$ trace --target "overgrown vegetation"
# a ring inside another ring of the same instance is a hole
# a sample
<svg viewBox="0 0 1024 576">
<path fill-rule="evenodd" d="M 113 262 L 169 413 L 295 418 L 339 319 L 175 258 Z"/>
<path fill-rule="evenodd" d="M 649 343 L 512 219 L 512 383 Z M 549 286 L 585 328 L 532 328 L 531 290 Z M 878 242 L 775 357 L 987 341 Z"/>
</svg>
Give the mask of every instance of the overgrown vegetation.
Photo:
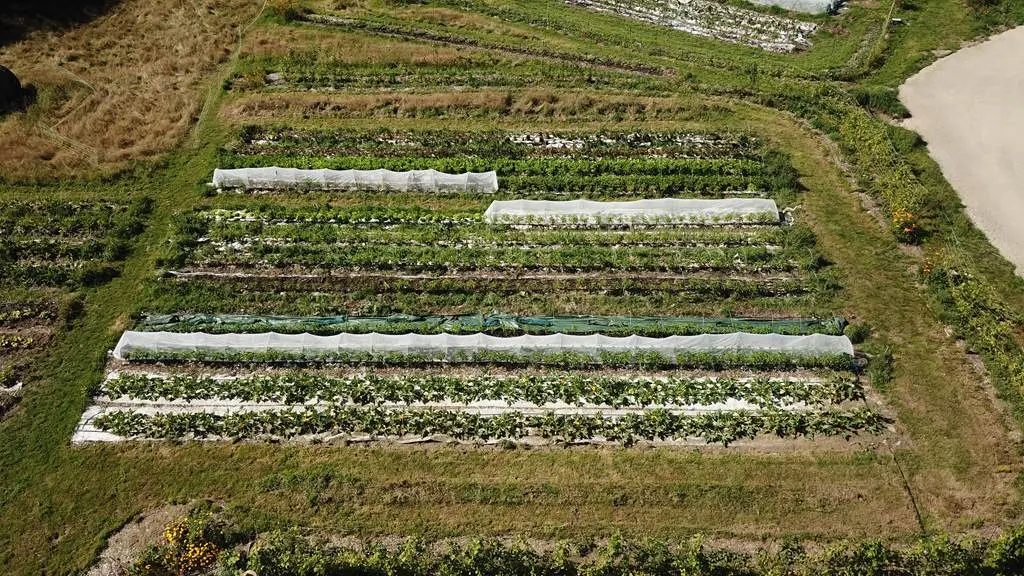
<svg viewBox="0 0 1024 576">
<path fill-rule="evenodd" d="M 632 540 L 615 535 L 604 541 L 582 539 L 558 542 L 540 549 L 526 542 L 479 538 L 463 543 L 432 542 L 412 537 L 390 545 L 371 541 L 357 545 L 332 543 L 327 535 L 294 529 L 262 531 L 258 535 L 248 522 L 231 524 L 209 514 L 195 513 L 170 525 L 162 542 L 150 547 L 128 571 L 139 575 L 194 574 L 207 567 L 219 574 L 233 574 L 247 570 L 265 576 L 303 576 L 329 573 L 406 574 L 412 576 L 450 574 L 607 576 L 693 574 L 728 576 L 808 575 L 957 574 L 984 576 L 1009 576 L 1019 574 L 1024 565 L 1024 530 L 1013 526 L 994 539 L 956 539 L 945 536 L 924 537 L 907 547 L 894 547 L 876 540 L 836 544 L 814 553 L 793 542 L 761 547 L 755 552 L 739 552 L 708 542 L 699 535 L 685 541 Z M 209 550 L 220 555 L 196 553 L 192 550 Z"/>
</svg>

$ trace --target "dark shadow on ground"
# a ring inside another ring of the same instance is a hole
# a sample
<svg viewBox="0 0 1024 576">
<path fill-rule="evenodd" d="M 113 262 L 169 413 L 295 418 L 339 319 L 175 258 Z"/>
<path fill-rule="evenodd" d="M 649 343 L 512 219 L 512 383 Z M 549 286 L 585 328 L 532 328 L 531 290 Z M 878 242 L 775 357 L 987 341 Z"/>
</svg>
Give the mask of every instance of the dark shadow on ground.
<svg viewBox="0 0 1024 576">
<path fill-rule="evenodd" d="M 15 42 L 36 30 L 57 30 L 83 24 L 103 14 L 121 1 L 119 0 L 0 0 L 0 46 Z"/>
</svg>

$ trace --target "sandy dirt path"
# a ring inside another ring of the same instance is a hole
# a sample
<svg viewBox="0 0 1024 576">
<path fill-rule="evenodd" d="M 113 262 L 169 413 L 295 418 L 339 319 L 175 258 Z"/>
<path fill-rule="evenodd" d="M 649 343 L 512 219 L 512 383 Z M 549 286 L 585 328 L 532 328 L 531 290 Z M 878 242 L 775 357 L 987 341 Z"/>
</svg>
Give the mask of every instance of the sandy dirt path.
<svg viewBox="0 0 1024 576">
<path fill-rule="evenodd" d="M 900 98 L 914 116 L 904 125 L 921 134 L 928 144 L 928 149 L 967 207 L 968 214 L 1006 258 L 1016 265 L 1018 275 L 1024 275 L 1024 27 L 1019 27 L 942 59 L 909 79 L 900 89 Z"/>
</svg>

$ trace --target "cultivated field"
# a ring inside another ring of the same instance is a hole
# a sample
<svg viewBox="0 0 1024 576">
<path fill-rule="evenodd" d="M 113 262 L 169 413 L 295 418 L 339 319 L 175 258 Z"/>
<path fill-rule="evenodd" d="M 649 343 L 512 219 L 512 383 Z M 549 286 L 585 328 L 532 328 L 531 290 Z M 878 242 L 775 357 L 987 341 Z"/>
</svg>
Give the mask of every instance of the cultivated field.
<svg viewBox="0 0 1024 576">
<path fill-rule="evenodd" d="M 153 202 L 143 197 L 131 204 L 99 201 L 7 200 L 0 204 L 1 260 L 4 268 L 0 283 L 4 296 L 0 306 L 0 415 L 14 407 L 21 395 L 21 376 L 32 358 L 41 353 L 57 328 L 71 325 L 84 309 L 82 299 L 74 291 L 103 284 L 120 274 L 121 263 L 130 253 L 133 238 L 142 232 Z"/>
<path fill-rule="evenodd" d="M 816 574 L 880 556 L 898 574 L 947 556 L 908 546 L 923 534 L 947 533 L 996 539 L 956 553 L 981 557 L 1001 571 L 1017 558 L 998 536 L 1020 518 L 1019 434 L 1024 288 L 968 219 L 914 135 L 882 119 L 903 114 L 890 81 L 924 64 L 922 53 L 967 37 L 981 17 L 945 2 L 947 27 L 933 6 L 920 6 L 918 28 L 889 28 L 911 8 L 852 3 L 836 14 L 801 14 L 737 3 L 442 0 L 270 2 L 263 8 L 225 9 L 181 46 L 239 47 L 191 70 L 172 99 L 147 113 L 145 135 L 71 179 L 49 179 L 40 166 L 84 169 L 60 154 L 47 164 L 15 160 L 0 208 L 5 273 L 0 281 L 0 355 L 23 399 L 0 420 L 0 563 L 16 573 L 85 571 L 109 541 L 143 573 L 199 574 L 219 563 L 227 572 L 288 573 L 287 559 L 314 558 L 323 566 L 431 573 L 457 566 L 489 574 L 615 559 L 616 571 L 668 574 L 675 560 L 764 574 L 774 561 Z M 96 34 L 146 3 L 126 2 L 66 35 Z M 145 512 L 158 519 L 180 504 L 196 513 L 155 536 Z M 90 112 L 72 115 L 91 138 L 122 130 Z M 45 102 L 1 121 L 11 131 L 45 109 Z M 99 172 L 167 150 L 158 160 L 101 177 Z M 781 540 L 804 542 L 816 556 L 796 556 Z M 895 551 L 851 543 L 882 537 Z M 25 52 L 37 33 L 2 50 Z M 685 541 L 705 533 L 711 549 Z M 384 547 L 352 549 L 358 539 Z"/>
</svg>

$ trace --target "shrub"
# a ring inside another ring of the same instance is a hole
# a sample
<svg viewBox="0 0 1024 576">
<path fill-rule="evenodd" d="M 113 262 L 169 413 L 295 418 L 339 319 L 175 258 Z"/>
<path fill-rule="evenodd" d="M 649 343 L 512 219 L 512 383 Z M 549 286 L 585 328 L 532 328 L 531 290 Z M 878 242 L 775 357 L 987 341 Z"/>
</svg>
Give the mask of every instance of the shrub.
<svg viewBox="0 0 1024 576">
<path fill-rule="evenodd" d="M 906 118 L 910 116 L 910 113 L 900 101 L 898 97 L 898 92 L 896 89 L 884 86 L 866 86 L 857 88 L 852 91 L 854 97 L 860 105 L 875 111 L 881 112 L 896 118 Z"/>
<path fill-rule="evenodd" d="M 883 389 L 892 380 L 893 362 L 893 356 L 890 346 L 884 346 L 875 354 L 871 357 L 868 369 L 868 375 L 871 380 L 873 386 L 877 389 Z"/>
<path fill-rule="evenodd" d="M 871 335 L 871 330 L 869 326 L 865 324 L 849 324 L 844 330 L 844 334 L 855 344 L 859 344 L 865 341 Z"/>
<path fill-rule="evenodd" d="M 119 275 L 119 270 L 115 267 L 110 265 L 97 263 L 88 263 L 79 270 L 78 275 L 78 280 L 81 285 L 88 287 L 93 287 L 101 285 L 111 280 Z"/>
<path fill-rule="evenodd" d="M 297 20 L 305 13 L 305 9 L 302 5 L 300 0 L 269 0 L 266 7 L 267 13 L 276 18 L 287 21 Z"/>
<path fill-rule="evenodd" d="M 13 367 L 2 367 L 0 370 L 0 388 L 8 388 L 16 384 L 17 379 L 17 375 Z"/>
<path fill-rule="evenodd" d="M 227 545 L 223 524 L 208 514 L 194 513 L 188 516 L 177 519 L 165 527 L 161 544 L 147 549 L 129 570 L 130 574 L 142 576 L 192 576 L 205 573 L 216 564 L 221 553 Z"/>
</svg>

